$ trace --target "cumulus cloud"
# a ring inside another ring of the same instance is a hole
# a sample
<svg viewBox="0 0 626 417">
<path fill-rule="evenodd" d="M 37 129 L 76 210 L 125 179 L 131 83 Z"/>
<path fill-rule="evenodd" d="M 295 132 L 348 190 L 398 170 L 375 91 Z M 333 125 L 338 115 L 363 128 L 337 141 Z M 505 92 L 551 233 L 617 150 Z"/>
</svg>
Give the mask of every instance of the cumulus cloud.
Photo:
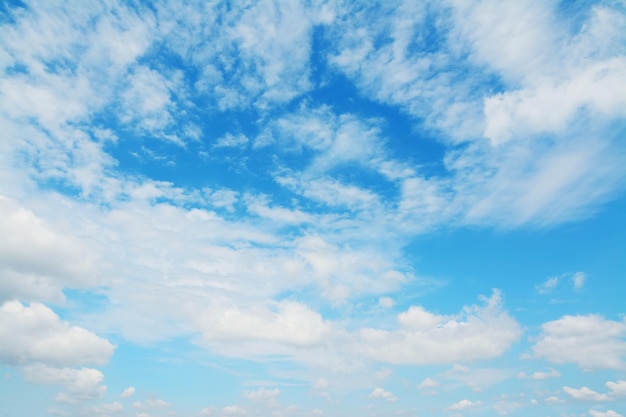
<svg viewBox="0 0 626 417">
<path fill-rule="evenodd" d="M 612 410 L 602 411 L 591 409 L 590 408 L 589 413 L 591 417 L 624 417 L 620 414 Z"/>
<path fill-rule="evenodd" d="M 587 387 L 583 387 L 578 389 L 565 386 L 562 390 L 575 399 L 585 401 L 592 401 L 599 402 L 616 400 L 626 395 L 626 381 L 621 380 L 616 382 L 612 381 L 608 381 L 605 385 L 610 390 L 606 393 L 599 393 L 590 389 Z"/>
<path fill-rule="evenodd" d="M 230 406 L 225 406 L 221 411 L 222 415 L 225 416 L 243 416 L 248 414 L 247 410 L 244 408 L 238 405 L 228 405 Z"/>
<path fill-rule="evenodd" d="M 589 401 L 599 401 L 597 402 L 607 401 L 611 398 L 606 394 L 601 394 L 594 391 L 586 387 L 583 387 L 579 389 L 564 386 L 563 391 L 573 398 L 578 400 Z"/>
<path fill-rule="evenodd" d="M 371 398 L 376 398 L 385 399 L 390 402 L 394 402 L 398 399 L 397 398 L 392 392 L 384 390 L 383 388 L 377 387 L 368 395 Z"/>
<path fill-rule="evenodd" d="M 592 315 L 564 316 L 557 320 L 551 321 L 543 324 L 541 333 L 538 340 L 532 348 L 535 356 L 547 359 L 554 363 L 574 363 L 585 370 L 606 369 L 623 369 L 626 365 L 624 361 L 626 354 L 626 342 L 624 338 L 626 334 L 626 323 L 617 321 L 608 320 L 599 315 Z"/>
<path fill-rule="evenodd" d="M 28 306 L 24 305 L 18 301 L 10 301 L 4 303 L 0 309 L 0 332 L 11 337 L 5 337 L 0 344 L 0 361 L 15 365 L 26 365 L 37 362 L 53 366 L 69 366 L 85 364 L 103 364 L 107 362 L 117 347 L 108 341 L 81 327 L 73 326 L 61 320 L 51 309 L 40 303 L 32 303 Z"/>
<path fill-rule="evenodd" d="M 401 328 L 397 330 L 385 330 L 369 328 L 361 329 L 357 334 L 359 345 L 357 349 L 365 355 L 381 361 L 392 363 L 409 363 L 413 364 L 436 363 L 446 363 L 494 357 L 502 353 L 521 336 L 521 330 L 517 322 L 502 310 L 502 299 L 499 291 L 494 290 L 492 296 L 483 298 L 485 306 L 467 306 L 461 314 L 454 316 L 446 316 L 430 313 L 419 307 L 414 307 L 397 316 Z"/>
<path fill-rule="evenodd" d="M 15 298 L 31 301 L 63 301 L 65 297 L 62 292 L 63 287 L 84 287 L 97 283 L 97 260 L 85 244 L 67 233 L 57 230 L 32 212 L 20 205 L 18 201 L 0 195 L 0 233 L 3 237 L 0 244 L 0 302 Z"/>
<path fill-rule="evenodd" d="M 135 392 L 135 388 L 131 386 L 123 390 L 121 394 L 120 395 L 121 398 L 129 398 L 133 396 Z"/>
<path fill-rule="evenodd" d="M 244 398 L 256 403 L 264 405 L 268 407 L 276 407 L 279 405 L 278 398 L 280 395 L 280 391 L 278 388 L 267 390 L 263 387 L 262 387 L 257 390 L 247 391 L 249 390 L 244 390 L 243 394 Z"/>
<path fill-rule="evenodd" d="M 470 408 L 475 407 L 481 404 L 480 400 L 475 402 L 465 399 L 464 399 L 451 405 L 444 410 L 449 411 L 457 411 L 464 410 Z"/>
<path fill-rule="evenodd" d="M 39 364 L 33 364 L 23 368 L 24 379 L 29 382 L 40 384 L 49 384 L 62 385 L 66 391 L 57 395 L 56 401 L 64 403 L 78 403 L 103 398 L 106 393 L 107 387 L 101 384 L 105 376 L 98 369 L 86 368 L 75 369 L 69 368 L 60 368 Z"/>
<path fill-rule="evenodd" d="M 621 380 L 614 382 L 615 381 L 610 381 L 606 383 L 607 388 L 608 387 L 610 391 L 610 395 L 618 397 L 619 396 L 626 396 L 626 380 Z"/>
<path fill-rule="evenodd" d="M 197 318 L 198 324 L 203 331 L 203 335 L 210 344 L 212 340 L 226 342 L 257 341 L 266 341 L 283 343 L 294 346 L 308 346 L 318 344 L 329 330 L 329 324 L 325 322 L 320 314 L 299 303 L 291 301 L 284 301 L 266 306 L 260 306 L 250 309 L 242 309 L 236 306 L 223 307 L 205 312 Z"/>
<path fill-rule="evenodd" d="M 425 389 L 434 388 L 440 385 L 438 382 L 430 378 L 426 378 L 420 382 L 417 386 L 417 388 L 421 389 Z"/>
</svg>

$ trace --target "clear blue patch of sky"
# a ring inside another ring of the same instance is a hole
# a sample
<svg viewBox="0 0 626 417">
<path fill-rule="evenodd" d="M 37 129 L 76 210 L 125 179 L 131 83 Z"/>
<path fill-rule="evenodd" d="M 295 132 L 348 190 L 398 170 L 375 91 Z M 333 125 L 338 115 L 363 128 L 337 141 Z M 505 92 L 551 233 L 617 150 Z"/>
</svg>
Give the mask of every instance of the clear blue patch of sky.
<svg viewBox="0 0 626 417">
<path fill-rule="evenodd" d="M 626 258 L 624 250 L 626 243 L 626 199 L 622 198 L 603 207 L 600 213 L 582 221 L 569 223 L 545 229 L 524 228 L 512 231 L 501 231 L 476 227 L 438 231 L 430 234 L 418 237 L 404 249 L 407 258 L 413 260 L 415 270 L 420 274 L 448 280 L 452 285 L 443 289 L 431 298 L 425 296 L 422 300 L 427 309 L 452 311 L 479 294 L 489 295 L 492 288 L 499 288 L 504 292 L 506 309 L 522 309 L 515 314 L 526 323 L 535 323 L 558 318 L 561 314 L 590 313 L 601 311 L 615 320 L 623 305 L 623 298 L 626 293 Z M 571 278 L 565 278 L 552 294 L 538 295 L 535 288 L 551 277 L 572 274 L 578 271 L 584 272 L 588 277 L 581 291 L 573 291 Z M 566 302 L 553 306 L 554 310 L 546 316 L 551 298 L 561 299 Z"/>
</svg>

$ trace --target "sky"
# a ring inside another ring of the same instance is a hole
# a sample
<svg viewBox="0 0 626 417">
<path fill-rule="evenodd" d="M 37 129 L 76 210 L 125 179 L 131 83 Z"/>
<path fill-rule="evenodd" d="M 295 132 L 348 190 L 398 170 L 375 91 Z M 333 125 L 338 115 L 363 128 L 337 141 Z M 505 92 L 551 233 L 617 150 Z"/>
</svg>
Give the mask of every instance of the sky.
<svg viewBox="0 0 626 417">
<path fill-rule="evenodd" d="M 3 0 L 0 7 L 0 416 L 191 417 L 404 417 L 625 417 L 626 413 L 626 5 L 624 1 L 493 0 L 383 1 L 34 1 Z"/>
</svg>

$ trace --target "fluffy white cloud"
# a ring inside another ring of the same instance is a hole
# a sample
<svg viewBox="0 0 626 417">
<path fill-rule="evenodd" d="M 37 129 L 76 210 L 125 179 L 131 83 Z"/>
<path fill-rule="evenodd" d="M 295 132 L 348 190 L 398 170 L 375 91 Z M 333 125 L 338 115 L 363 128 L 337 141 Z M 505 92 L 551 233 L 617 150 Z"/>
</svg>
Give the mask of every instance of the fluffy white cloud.
<svg viewBox="0 0 626 417">
<path fill-rule="evenodd" d="M 289 301 L 283 301 L 265 306 L 259 306 L 248 309 L 243 309 L 236 306 L 221 306 L 217 308 L 208 310 L 197 317 L 198 326 L 202 329 L 204 337 L 209 344 L 213 341 L 229 343 L 264 341 L 283 343 L 294 346 L 308 346 L 320 343 L 322 339 L 330 330 L 330 325 L 323 320 L 321 315 L 300 303 Z"/>
<path fill-rule="evenodd" d="M 612 410 L 609 410 L 605 412 L 597 410 L 592 409 L 588 411 L 591 417 L 623 417 L 623 415 L 616 412 Z"/>
<path fill-rule="evenodd" d="M 587 387 L 583 387 L 579 389 L 572 388 L 567 386 L 563 387 L 563 391 L 570 395 L 572 398 L 585 401 L 595 401 L 599 402 L 616 400 L 620 397 L 626 396 L 626 381 L 621 380 L 616 382 L 612 381 L 609 381 L 605 384 L 609 390 L 607 393 L 599 393 L 590 389 Z"/>
<path fill-rule="evenodd" d="M 585 370 L 606 369 L 624 369 L 626 365 L 624 358 L 626 354 L 626 323 L 617 321 L 608 320 L 598 315 L 584 315 L 572 316 L 568 315 L 554 321 L 548 322 L 542 325 L 542 332 L 533 348 L 535 356 L 545 358 L 555 363 L 574 363 Z"/>
<path fill-rule="evenodd" d="M 0 195 L 0 233 L 3 237 L 0 241 L 0 303 L 15 298 L 32 301 L 50 300 L 59 302 L 65 300 L 62 291 L 63 286 L 76 287 L 83 287 L 95 284 L 98 280 L 97 259 L 89 250 L 85 243 L 55 228 L 29 210 L 23 207 L 16 201 Z"/>
<path fill-rule="evenodd" d="M 609 389 L 610 391 L 610 395 L 615 396 L 626 396 L 626 380 L 620 380 L 616 382 L 612 381 L 607 382 L 606 385 Z"/>
<path fill-rule="evenodd" d="M 277 388 L 268 390 L 262 387 L 257 390 L 249 391 L 245 390 L 243 393 L 244 398 L 256 403 L 264 405 L 268 407 L 276 407 L 280 404 L 278 402 L 278 398 L 280 395 L 280 389 Z"/>
<path fill-rule="evenodd" d="M 39 364 L 24 366 L 23 371 L 25 380 L 32 383 L 62 385 L 66 391 L 57 395 L 56 401 L 67 403 L 76 403 L 103 398 L 106 393 L 107 387 L 101 384 L 104 378 L 103 374 L 98 369 L 86 368 L 75 369 L 69 368 L 60 368 Z"/>
<path fill-rule="evenodd" d="M 129 398 L 133 396 L 135 392 L 135 388 L 131 386 L 123 390 L 123 391 L 120 395 L 121 398 Z"/>
<path fill-rule="evenodd" d="M 0 310 L 0 333 L 7 335 L 0 343 L 0 361 L 16 365 L 25 365 L 38 362 L 54 366 L 68 366 L 84 364 L 103 364 L 107 362 L 115 350 L 115 346 L 108 341 L 81 327 L 71 326 L 66 322 L 62 321 L 51 309 L 40 303 L 31 303 L 28 307 L 17 301 L 10 301 L 3 304 Z"/>
<path fill-rule="evenodd" d="M 225 406 L 221 411 L 221 415 L 224 416 L 243 416 L 248 414 L 247 410 L 241 406 L 237 405 L 232 405 L 228 406 Z"/>
<path fill-rule="evenodd" d="M 446 408 L 446 411 L 457 411 L 464 410 L 470 408 L 475 407 L 481 404 L 480 400 L 475 402 L 465 399 L 462 400 L 453 404 Z"/>
<path fill-rule="evenodd" d="M 430 378 L 425 378 L 424 380 L 420 382 L 417 386 L 417 388 L 421 389 L 434 388 L 440 385 L 438 382 Z"/>
<path fill-rule="evenodd" d="M 397 401 L 397 398 L 392 392 L 384 390 L 383 388 L 377 387 L 368 395 L 371 398 L 376 398 L 385 399 L 390 402 L 394 402 Z"/>
<path fill-rule="evenodd" d="M 583 387 L 579 389 L 564 386 L 562 390 L 573 398 L 578 400 L 589 401 L 598 401 L 598 402 L 611 400 L 607 394 L 601 394 L 596 392 L 592 390 L 587 387 Z"/>
<path fill-rule="evenodd" d="M 464 312 L 456 316 L 444 316 L 432 314 L 420 308 L 414 307 L 397 316 L 401 326 L 400 330 L 386 330 L 367 328 L 358 331 L 357 336 L 359 345 L 356 349 L 366 356 L 385 362 L 421 364 L 428 363 L 446 363 L 495 357 L 502 353 L 521 337 L 521 330 L 517 322 L 502 310 L 502 300 L 499 291 L 494 290 L 493 296 L 484 299 L 485 305 L 465 307 Z"/>
</svg>

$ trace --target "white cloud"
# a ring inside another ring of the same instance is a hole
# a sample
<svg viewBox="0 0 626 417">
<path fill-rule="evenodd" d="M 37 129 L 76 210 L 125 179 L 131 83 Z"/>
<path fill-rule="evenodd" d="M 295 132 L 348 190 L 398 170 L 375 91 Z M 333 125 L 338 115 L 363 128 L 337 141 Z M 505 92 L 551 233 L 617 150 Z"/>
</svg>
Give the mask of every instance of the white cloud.
<svg viewBox="0 0 626 417">
<path fill-rule="evenodd" d="M 481 392 L 494 385 L 511 379 L 513 375 L 512 370 L 505 368 L 471 368 L 456 364 L 452 368 L 446 371 L 443 375 L 446 379 L 464 384 L 475 392 Z"/>
<path fill-rule="evenodd" d="M 610 381 L 605 384 L 609 388 L 611 397 L 612 396 L 626 396 L 626 380 L 620 380 L 616 382 Z"/>
<path fill-rule="evenodd" d="M 56 401 L 67 403 L 76 403 L 103 398 L 106 393 L 107 387 L 101 384 L 104 378 L 103 374 L 98 370 L 90 368 L 83 368 L 77 369 L 52 367 L 40 364 L 35 364 L 23 367 L 24 378 L 27 382 L 42 384 L 55 384 L 62 385 L 66 391 L 57 395 Z"/>
<path fill-rule="evenodd" d="M 395 304 L 394 300 L 390 297 L 380 297 L 378 303 L 378 305 L 384 308 L 392 308 Z"/>
<path fill-rule="evenodd" d="M 573 398 L 578 400 L 589 401 L 599 401 L 597 402 L 605 401 L 609 401 L 610 397 L 606 394 L 601 394 L 596 392 L 592 390 L 587 387 L 583 387 L 579 389 L 564 386 L 563 391 Z"/>
<path fill-rule="evenodd" d="M 247 414 L 247 410 L 244 408 L 238 405 L 231 405 L 229 406 L 225 406 L 222 410 L 222 415 L 225 416 L 242 416 Z"/>
<path fill-rule="evenodd" d="M 422 389 L 428 389 L 438 387 L 440 384 L 436 381 L 430 378 L 426 378 L 420 382 L 417 386 L 417 388 Z"/>
<path fill-rule="evenodd" d="M 245 310 L 236 306 L 222 306 L 216 309 L 210 309 L 199 314 L 196 320 L 203 332 L 203 336 L 209 344 L 213 341 L 228 343 L 247 341 L 266 341 L 282 343 L 294 346 L 308 346 L 320 343 L 330 328 L 320 314 L 299 303 L 291 301 L 284 301 L 264 306 L 259 306 Z"/>
<path fill-rule="evenodd" d="M 250 391 L 246 390 L 243 391 L 243 396 L 250 401 L 263 405 L 267 407 L 279 407 L 278 397 L 280 396 L 280 389 L 277 388 L 268 390 L 262 387 L 257 390 Z"/>
<path fill-rule="evenodd" d="M 371 398 L 376 398 L 385 399 L 390 402 L 394 402 L 397 401 L 397 397 L 391 392 L 387 391 L 382 388 L 376 387 L 368 396 Z"/>
<path fill-rule="evenodd" d="M 501 309 L 502 300 L 499 291 L 495 290 L 490 298 L 483 298 L 485 305 L 465 307 L 464 312 L 456 316 L 441 316 L 427 312 L 420 308 L 413 308 L 397 316 L 402 328 L 398 330 L 386 330 L 367 328 L 359 330 L 357 334 L 358 344 L 357 350 L 374 359 L 390 363 L 409 363 L 414 364 L 437 363 L 445 363 L 495 357 L 503 353 L 513 343 L 518 340 L 521 334 L 519 324 Z"/>
<path fill-rule="evenodd" d="M 522 379 L 528 379 L 543 380 L 551 378 L 556 378 L 561 376 L 560 372 L 554 369 L 550 369 L 548 372 L 537 371 L 529 375 L 523 372 L 519 373 L 518 377 Z"/>
<path fill-rule="evenodd" d="M 538 340 L 533 347 L 535 356 L 545 358 L 555 363 L 574 363 L 585 370 L 604 369 L 624 369 L 626 365 L 624 358 L 626 354 L 626 342 L 624 338 L 626 334 L 626 323 L 608 320 L 598 315 L 579 315 L 577 316 L 564 316 L 560 319 L 543 324 L 541 333 Z"/>
<path fill-rule="evenodd" d="M 589 413 L 591 417 L 623 417 L 622 415 L 612 410 L 609 410 L 605 412 L 591 409 L 590 411 L 589 409 Z"/>
<path fill-rule="evenodd" d="M 133 396 L 135 392 L 135 388 L 131 386 L 123 390 L 123 391 L 120 395 L 121 398 L 129 398 Z"/>
<path fill-rule="evenodd" d="M 559 404 L 564 402 L 562 399 L 556 396 L 549 396 L 544 399 L 544 403 L 549 404 Z"/>
<path fill-rule="evenodd" d="M 59 302 L 65 300 L 62 291 L 63 286 L 76 287 L 84 287 L 96 284 L 98 280 L 98 259 L 91 251 L 86 242 L 82 242 L 68 233 L 55 228 L 16 201 L 0 195 L 0 233 L 3 237 L 0 243 L 0 302 L 16 298 L 32 301 L 48 300 Z"/>
<path fill-rule="evenodd" d="M 583 272 L 576 272 L 572 277 L 572 282 L 575 289 L 579 289 L 582 288 L 585 282 L 586 278 L 586 274 Z"/>
<path fill-rule="evenodd" d="M 536 291 L 540 293 L 541 294 L 546 294 L 551 292 L 559 283 L 559 277 L 552 277 L 547 279 L 544 283 L 535 287 Z"/>
<path fill-rule="evenodd" d="M 620 57 L 595 64 L 582 70 L 571 79 L 559 83 L 537 86 L 537 88 L 507 93 L 485 99 L 485 112 L 486 122 L 485 135 L 496 144 L 509 140 L 515 135 L 522 135 L 530 133 L 559 132 L 563 131 L 579 109 L 584 108 L 610 118 L 624 117 L 626 105 L 626 88 L 618 81 L 626 78 L 626 58 Z"/>
<path fill-rule="evenodd" d="M 330 385 L 330 383 L 327 379 L 323 378 L 319 378 L 315 381 L 314 388 L 316 390 L 323 390 L 327 389 Z"/>
<path fill-rule="evenodd" d="M 444 410 L 449 411 L 457 411 L 464 410 L 470 408 L 475 407 L 481 404 L 480 400 L 475 402 L 465 399 L 464 399 L 451 405 Z"/>
<path fill-rule="evenodd" d="M 620 397 L 626 396 L 626 381 L 621 380 L 616 382 L 612 381 L 609 381 L 605 384 L 609 390 L 607 393 L 599 393 L 592 390 L 587 387 L 583 387 L 578 389 L 565 386 L 562 390 L 575 399 L 585 401 L 594 401 L 599 402 L 616 400 Z"/>
<path fill-rule="evenodd" d="M 147 407 L 152 408 L 165 408 L 171 406 L 171 404 L 160 398 L 152 397 L 147 399 L 146 399 L 143 404 Z"/>
<path fill-rule="evenodd" d="M 6 363 L 17 365 L 26 365 L 35 362 L 39 362 L 55 366 L 68 366 L 84 364 L 103 364 L 107 362 L 117 346 L 81 327 L 71 326 L 66 322 L 62 321 L 51 309 L 40 303 L 32 303 L 28 306 L 24 306 L 18 301 L 10 301 L 3 304 L 0 310 L 0 333 L 13 336 L 4 338 L 0 343 L 0 360 Z"/>
<path fill-rule="evenodd" d="M 214 147 L 217 148 L 244 148 L 248 144 L 249 140 L 246 136 L 242 134 L 235 135 L 228 133 L 221 137 L 215 142 Z"/>
<path fill-rule="evenodd" d="M 377 379 L 381 379 L 383 380 L 388 378 L 393 374 L 393 370 L 390 368 L 383 368 L 378 371 L 375 372 L 374 375 Z"/>
<path fill-rule="evenodd" d="M 137 66 L 126 79 L 127 87 L 121 95 L 124 104 L 120 109 L 120 118 L 122 122 L 129 125 L 152 136 L 158 135 L 174 121 L 170 109 L 173 105 L 167 80 L 158 72 L 145 66 Z M 178 139 L 176 141 L 182 144 Z"/>
<path fill-rule="evenodd" d="M 92 413 L 107 416 L 111 414 L 119 413 L 123 411 L 125 407 L 121 403 L 117 402 L 107 403 L 98 405 L 91 408 L 90 410 Z"/>
</svg>

